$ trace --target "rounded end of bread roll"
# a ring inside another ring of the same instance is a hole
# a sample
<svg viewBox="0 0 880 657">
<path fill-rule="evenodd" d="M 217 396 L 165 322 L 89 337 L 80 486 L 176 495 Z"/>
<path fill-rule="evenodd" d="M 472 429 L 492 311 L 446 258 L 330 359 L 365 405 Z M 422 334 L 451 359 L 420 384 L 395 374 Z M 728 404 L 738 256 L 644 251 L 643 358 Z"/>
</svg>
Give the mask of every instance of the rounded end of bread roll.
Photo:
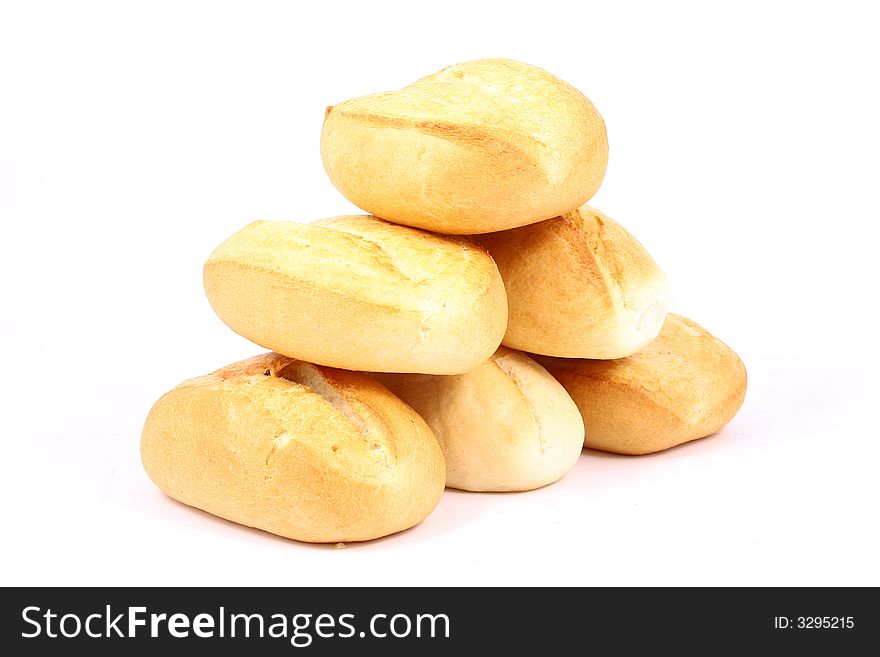
<svg viewBox="0 0 880 657">
<path fill-rule="evenodd" d="M 508 296 L 509 319 L 503 345 L 536 354 L 572 358 L 611 359 L 624 357 L 637 351 L 658 336 L 672 296 L 668 280 L 643 246 L 619 224 L 597 210 L 585 205 L 579 209 L 540 223 L 473 238 L 488 249 L 500 270 Z"/>
<path fill-rule="evenodd" d="M 652 453 L 713 434 L 726 425 L 743 405 L 748 379 L 745 366 L 735 352 L 696 323 L 678 315 L 669 314 L 658 337 L 640 351 L 626 358 L 606 361 L 536 357 L 567 390 L 581 411 L 586 429 L 585 447 L 617 453 L 636 455 Z"/>
<path fill-rule="evenodd" d="M 507 299 L 498 269 L 486 250 L 466 239 L 442 236 L 365 216 L 343 216 L 308 224 L 277 221 L 254 222 L 229 238 L 212 253 L 204 268 L 204 288 L 214 311 L 230 328 L 261 346 L 293 358 L 350 370 L 451 374 L 463 372 L 490 357 L 501 341 L 507 324 Z"/>
<path fill-rule="evenodd" d="M 501 347 L 490 359 L 466 373 L 458 376 L 433 376 L 398 374 L 374 375 L 421 415 L 432 429 L 444 452 L 447 465 L 447 486 L 470 491 L 496 492 L 523 491 L 545 486 L 558 480 L 573 467 L 582 451 L 584 437 L 583 422 L 576 406 L 563 387 L 541 366 L 525 354 Z"/>
<path fill-rule="evenodd" d="M 370 213 L 397 223 L 449 234 L 476 234 L 508 229 L 556 216 L 588 201 L 600 186 L 607 165 L 608 143 L 604 121 L 591 102 L 582 93 L 541 68 L 508 59 L 484 59 L 453 65 L 397 91 L 374 94 L 337 104 L 327 111 L 321 137 L 321 156 L 330 180 L 350 201 Z"/>
<path fill-rule="evenodd" d="M 265 354 L 185 382 L 165 395 L 151 409 L 143 431 L 141 454 L 145 469 L 157 486 L 170 497 L 228 520 L 293 539 L 310 542 L 343 542 L 368 540 L 407 529 L 422 521 L 438 503 L 445 481 L 445 465 L 438 443 L 422 419 L 389 391 L 366 375 L 313 365 L 274 354 Z"/>
</svg>

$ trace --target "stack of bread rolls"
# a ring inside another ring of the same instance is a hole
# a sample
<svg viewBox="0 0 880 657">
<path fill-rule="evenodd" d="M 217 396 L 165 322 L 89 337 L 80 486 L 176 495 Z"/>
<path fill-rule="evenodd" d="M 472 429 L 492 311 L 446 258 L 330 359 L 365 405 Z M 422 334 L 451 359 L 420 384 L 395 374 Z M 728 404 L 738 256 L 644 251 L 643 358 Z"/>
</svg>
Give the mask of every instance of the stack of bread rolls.
<svg viewBox="0 0 880 657">
<path fill-rule="evenodd" d="M 731 419 L 744 401 L 745 367 L 733 351 L 693 321 L 669 313 L 670 283 L 646 250 L 622 225 L 587 205 L 604 177 L 609 149 L 603 119 L 584 94 L 540 68 L 502 58 L 454 65 L 400 90 L 350 100 L 327 108 L 321 139 L 323 165 L 338 190 L 370 215 L 342 216 L 309 223 L 258 220 L 218 245 L 204 267 L 204 287 L 214 311 L 233 331 L 272 351 L 182 383 L 153 405 L 140 443 L 143 462 L 152 480 L 170 497 L 227 519 L 301 541 L 338 542 L 369 540 L 419 524 L 434 508 L 445 486 L 472 491 L 525 491 L 558 481 L 576 462 L 585 447 L 623 454 L 647 454 L 715 433 Z"/>
</svg>

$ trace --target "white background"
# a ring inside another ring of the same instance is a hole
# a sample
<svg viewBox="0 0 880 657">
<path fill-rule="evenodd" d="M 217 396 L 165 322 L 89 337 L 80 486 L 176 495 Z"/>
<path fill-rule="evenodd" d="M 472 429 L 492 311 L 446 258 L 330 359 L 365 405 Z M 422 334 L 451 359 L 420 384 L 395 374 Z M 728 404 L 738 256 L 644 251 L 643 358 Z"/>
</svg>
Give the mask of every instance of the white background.
<svg viewBox="0 0 880 657">
<path fill-rule="evenodd" d="M 3 290 L 2 541 L 1 584 L 408 584 L 880 584 L 878 521 L 880 442 L 877 419 L 880 316 L 877 306 L 880 143 L 877 67 L 880 53 L 871 3 L 735 3 L 723 11 L 704 3 L 471 2 L 409 3 L 3 3 L 0 12 L 0 210 Z M 650 250 L 675 285 L 675 309 L 703 324 L 738 351 L 749 369 L 750 388 L 741 414 L 717 436 L 658 455 L 633 459 L 585 452 L 576 468 L 559 484 L 526 494 L 488 495 L 448 492 L 425 523 L 400 535 L 343 549 L 299 544 L 216 519 L 165 498 L 145 476 L 138 458 L 140 428 L 153 401 L 180 381 L 261 351 L 227 329 L 213 314 L 202 292 L 201 265 L 216 244 L 246 223 L 262 217 L 306 221 L 354 211 L 324 175 L 317 145 L 325 106 L 354 96 L 403 86 L 448 64 L 489 55 L 515 58 L 545 67 L 586 92 L 606 119 L 611 149 L 606 182 L 591 202 L 629 228 Z"/>
</svg>

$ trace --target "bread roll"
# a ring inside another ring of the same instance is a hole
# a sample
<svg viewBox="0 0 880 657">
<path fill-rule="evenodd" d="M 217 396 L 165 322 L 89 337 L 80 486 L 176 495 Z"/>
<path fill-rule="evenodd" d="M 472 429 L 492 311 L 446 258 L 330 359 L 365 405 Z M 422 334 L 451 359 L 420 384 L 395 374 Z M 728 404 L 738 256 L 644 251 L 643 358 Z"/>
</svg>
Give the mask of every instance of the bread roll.
<svg viewBox="0 0 880 657">
<path fill-rule="evenodd" d="M 504 280 L 509 302 L 509 321 L 503 344 L 509 347 L 543 355 L 577 358 L 610 359 L 626 356 L 638 350 L 656 337 L 662 325 L 670 299 L 670 288 L 665 276 L 641 244 L 619 224 L 587 205 L 545 222 L 474 238 L 493 255 Z"/>
<path fill-rule="evenodd" d="M 554 217 L 586 202 L 597 191 L 606 170 L 608 147 L 604 121 L 589 100 L 576 89 L 540 68 L 507 59 L 486 59 L 450 66 L 403 89 L 350 100 L 327 108 L 321 140 L 322 161 L 332 182 L 350 201 L 370 213 L 393 222 L 450 234 L 475 234 L 511 228 Z"/>
<path fill-rule="evenodd" d="M 644 454 L 658 451 L 715 433 L 731 420 L 743 403 L 747 384 L 746 370 L 741 360 L 732 350 L 696 323 L 677 315 L 669 314 L 658 338 L 637 353 L 618 360 L 576 360 L 539 357 L 539 361 L 562 383 L 580 409 L 586 428 L 585 447 L 624 454 Z"/>
<path fill-rule="evenodd" d="M 267 354 L 225 367 L 209 375 L 186 381 L 162 397 L 148 414 L 140 450 L 147 473 L 161 490 L 174 499 L 229 520 L 300 541 L 317 542 L 363 541 L 403 530 L 421 522 L 437 504 L 444 486 L 444 460 L 436 440 L 422 418 L 367 375 L 316 366 L 273 354 Z"/>
<path fill-rule="evenodd" d="M 290 222 L 254 222 L 228 239 L 213 252 L 204 268 L 204 285 L 211 304 L 222 320 L 236 332 L 262 346 L 293 358 L 345 369 L 446 374 L 462 373 L 487 359 L 499 345 L 507 322 L 506 296 L 498 270 L 484 249 L 462 238 L 445 237 L 389 223 L 369 216 L 344 216 L 304 225 Z"/>
<path fill-rule="evenodd" d="M 501 347 L 490 359 L 464 374 L 455 376 L 436 376 L 397 374 L 375 375 L 422 416 L 437 436 L 445 455 L 447 467 L 446 486 L 473 491 L 522 491 L 544 486 L 560 479 L 577 461 L 583 447 L 584 426 L 577 408 L 562 386 L 543 368 L 525 354 Z"/>
</svg>

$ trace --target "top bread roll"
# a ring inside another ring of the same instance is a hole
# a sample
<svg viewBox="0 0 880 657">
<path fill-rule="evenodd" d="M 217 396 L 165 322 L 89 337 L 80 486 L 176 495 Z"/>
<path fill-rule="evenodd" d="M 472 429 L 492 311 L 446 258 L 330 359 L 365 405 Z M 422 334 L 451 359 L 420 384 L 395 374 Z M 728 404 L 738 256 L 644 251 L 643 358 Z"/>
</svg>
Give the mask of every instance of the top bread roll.
<svg viewBox="0 0 880 657">
<path fill-rule="evenodd" d="M 594 195 L 605 174 L 608 151 L 605 123 L 590 101 L 579 91 L 540 68 L 507 59 L 487 59 L 453 65 L 397 91 L 380 93 L 347 101 L 327 108 L 321 140 L 321 152 L 325 168 L 334 185 L 353 203 L 372 214 L 393 222 L 449 234 L 478 234 L 516 227 L 554 217 L 581 205 Z"/>
<path fill-rule="evenodd" d="M 344 216 L 306 224 L 277 221 L 256 221 L 229 238 L 214 251 L 204 267 L 204 286 L 211 305 L 223 321 L 236 332 L 262 346 L 292 358 L 349 370 L 443 374 L 461 374 L 489 358 L 500 344 L 507 320 L 507 302 L 500 274 L 487 251 L 463 238 L 445 237 L 364 216 Z"/>
<path fill-rule="evenodd" d="M 595 209 L 585 206 L 544 222 L 474 238 L 490 251 L 503 277 L 509 304 L 509 323 L 503 342 L 505 346 L 537 354 L 571 358 L 614 359 L 632 354 L 655 338 L 661 329 L 670 300 L 670 288 L 666 277 L 641 244 L 619 224 Z"/>
</svg>

